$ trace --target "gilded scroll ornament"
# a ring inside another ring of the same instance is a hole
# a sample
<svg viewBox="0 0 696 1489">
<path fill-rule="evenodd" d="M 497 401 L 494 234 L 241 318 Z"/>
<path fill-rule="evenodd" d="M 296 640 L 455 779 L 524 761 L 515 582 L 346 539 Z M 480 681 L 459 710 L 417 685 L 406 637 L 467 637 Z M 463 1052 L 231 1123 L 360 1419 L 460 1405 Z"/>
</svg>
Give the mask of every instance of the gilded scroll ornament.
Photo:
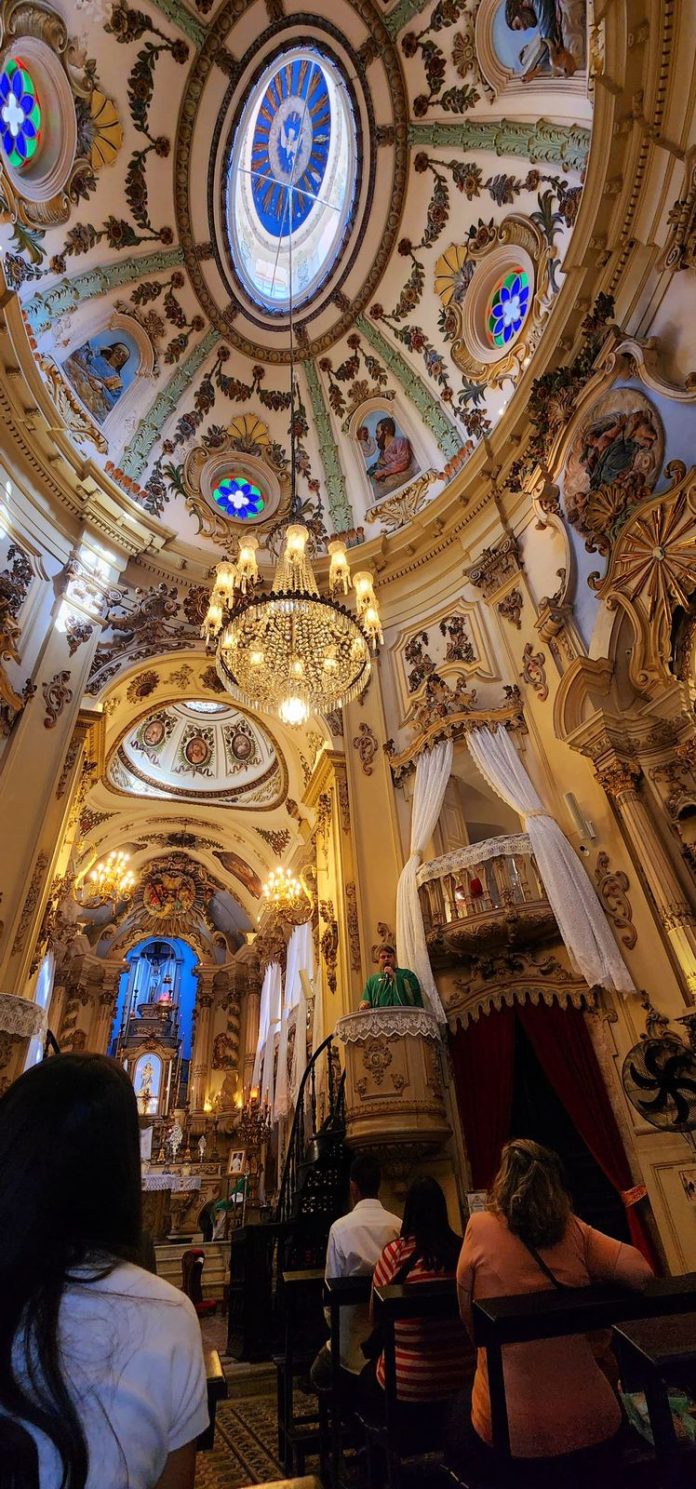
<svg viewBox="0 0 696 1489">
<path fill-rule="evenodd" d="M 373 774 L 373 762 L 378 750 L 378 742 L 374 732 L 369 725 L 363 722 L 359 726 L 358 735 L 354 737 L 353 742 L 354 747 L 358 752 L 363 773 L 368 776 Z"/>
<path fill-rule="evenodd" d="M 633 923 L 632 909 L 627 894 L 629 887 L 629 879 L 622 870 L 611 870 L 608 854 L 600 851 L 595 870 L 595 879 L 599 896 L 610 919 L 615 928 L 622 932 L 621 941 L 626 948 L 631 949 L 635 946 L 638 938 L 637 930 Z"/>
<path fill-rule="evenodd" d="M 532 687 L 540 701 L 544 701 L 548 698 L 549 692 L 545 668 L 546 658 L 543 652 L 534 653 L 532 642 L 527 642 L 524 648 L 523 655 L 523 667 L 520 675 L 523 680 Z"/>
<path fill-rule="evenodd" d="M 72 690 L 68 685 L 72 674 L 67 670 L 61 670 L 54 674 L 50 682 L 44 683 L 42 689 L 46 710 L 44 721 L 45 728 L 50 729 L 54 728 L 66 705 L 72 700 L 73 694 Z"/>
</svg>

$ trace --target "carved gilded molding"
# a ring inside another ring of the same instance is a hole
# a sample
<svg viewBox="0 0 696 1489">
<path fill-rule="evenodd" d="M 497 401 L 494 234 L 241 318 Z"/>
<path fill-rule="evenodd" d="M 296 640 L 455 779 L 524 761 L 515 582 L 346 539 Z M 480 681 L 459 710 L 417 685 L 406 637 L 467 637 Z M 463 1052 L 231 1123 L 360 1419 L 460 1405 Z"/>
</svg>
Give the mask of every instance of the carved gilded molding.
<svg viewBox="0 0 696 1489">
<path fill-rule="evenodd" d="M 438 715 L 420 731 L 416 739 L 404 750 L 397 752 L 393 740 L 388 740 L 383 747 L 388 758 L 393 779 L 397 783 L 414 768 L 420 755 L 442 740 L 449 738 L 456 740 L 464 737 L 470 730 L 486 727 L 494 732 L 501 727 L 510 730 L 525 729 L 521 700 L 517 689 L 510 687 L 505 689 L 510 701 L 498 709 L 458 709 Z M 457 696 L 454 692 L 450 697 L 456 706 Z"/>
</svg>

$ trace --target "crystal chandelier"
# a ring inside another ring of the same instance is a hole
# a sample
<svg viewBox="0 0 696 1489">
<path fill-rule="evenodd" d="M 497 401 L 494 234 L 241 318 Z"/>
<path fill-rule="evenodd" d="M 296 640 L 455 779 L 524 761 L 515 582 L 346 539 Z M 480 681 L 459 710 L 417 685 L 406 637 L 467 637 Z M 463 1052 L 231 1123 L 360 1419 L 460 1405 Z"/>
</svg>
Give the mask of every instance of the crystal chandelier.
<svg viewBox="0 0 696 1489">
<path fill-rule="evenodd" d="M 278 560 L 270 594 L 258 592 L 257 537 L 241 537 L 237 558 L 217 564 L 215 581 L 201 633 L 210 647 L 215 646 L 217 673 L 231 696 L 250 709 L 277 716 L 287 725 L 302 726 L 312 713 L 326 715 L 361 695 L 368 683 L 372 664 L 371 655 L 383 639 L 372 572 L 363 569 L 352 577 L 344 543 L 338 539 L 329 542 L 328 595 L 321 594 L 307 550 L 310 535 L 307 527 L 296 519 L 300 511 L 296 477 L 296 425 L 292 293 L 292 237 L 290 233 L 290 303 L 289 307 L 291 496 L 289 524 L 285 527 L 283 552 Z M 343 603 L 351 586 L 355 592 L 355 614 Z"/>
<path fill-rule="evenodd" d="M 122 851 L 113 850 L 102 862 L 97 864 L 80 886 L 78 892 L 79 901 L 86 908 L 97 908 L 109 903 L 117 903 L 130 899 L 135 883 L 135 874 L 128 869 L 129 855 Z"/>
<path fill-rule="evenodd" d="M 269 875 L 263 887 L 264 909 L 268 909 L 293 926 L 298 926 L 307 922 L 311 917 L 313 909 L 313 901 L 304 883 L 280 864 Z"/>
</svg>

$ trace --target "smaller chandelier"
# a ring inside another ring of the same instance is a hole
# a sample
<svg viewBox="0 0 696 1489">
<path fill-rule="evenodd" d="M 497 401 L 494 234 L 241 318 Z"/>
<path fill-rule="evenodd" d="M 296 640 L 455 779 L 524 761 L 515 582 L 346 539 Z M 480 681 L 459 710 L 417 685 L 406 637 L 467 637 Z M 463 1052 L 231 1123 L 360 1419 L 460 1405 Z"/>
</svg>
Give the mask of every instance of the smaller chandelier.
<svg viewBox="0 0 696 1489">
<path fill-rule="evenodd" d="M 292 925 L 298 926 L 307 922 L 312 915 L 313 903 L 310 893 L 302 881 L 280 864 L 269 875 L 263 887 L 264 910 L 268 909 Z"/>
<path fill-rule="evenodd" d="M 81 904 L 87 908 L 97 908 L 109 903 L 117 903 L 130 899 L 136 880 L 135 874 L 128 868 L 129 855 L 122 851 L 113 850 L 102 862 L 98 863 L 79 887 L 78 896 Z"/>
</svg>

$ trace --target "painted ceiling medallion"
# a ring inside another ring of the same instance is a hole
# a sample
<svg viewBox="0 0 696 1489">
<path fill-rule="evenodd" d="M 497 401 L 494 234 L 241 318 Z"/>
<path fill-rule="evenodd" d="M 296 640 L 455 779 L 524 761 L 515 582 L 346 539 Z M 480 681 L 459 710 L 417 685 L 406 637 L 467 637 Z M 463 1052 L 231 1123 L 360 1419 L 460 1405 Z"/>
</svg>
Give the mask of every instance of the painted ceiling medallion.
<svg viewBox="0 0 696 1489">
<path fill-rule="evenodd" d="M 33 158 L 38 148 L 42 122 L 42 115 L 33 80 L 28 68 L 11 56 L 7 61 L 0 76 L 0 114 L 1 124 L 0 137 L 3 149 L 10 165 L 16 169 L 23 169 Z"/>
<path fill-rule="evenodd" d="M 558 252 L 533 220 L 520 214 L 510 214 L 498 224 L 485 225 L 465 243 L 450 245 L 435 264 L 435 289 L 443 307 L 448 333 L 452 339 L 452 359 L 468 379 L 494 387 L 519 373 L 538 341 L 556 288 L 554 281 Z"/>
<path fill-rule="evenodd" d="M 289 304 L 289 288 L 292 275 L 294 305 L 308 302 L 330 273 L 339 253 L 355 197 L 357 134 L 354 112 L 344 77 L 336 63 L 313 49 L 293 47 L 275 57 L 248 93 L 237 132 L 230 173 L 228 217 L 233 265 L 246 292 L 265 310 L 286 311 Z"/>
</svg>

